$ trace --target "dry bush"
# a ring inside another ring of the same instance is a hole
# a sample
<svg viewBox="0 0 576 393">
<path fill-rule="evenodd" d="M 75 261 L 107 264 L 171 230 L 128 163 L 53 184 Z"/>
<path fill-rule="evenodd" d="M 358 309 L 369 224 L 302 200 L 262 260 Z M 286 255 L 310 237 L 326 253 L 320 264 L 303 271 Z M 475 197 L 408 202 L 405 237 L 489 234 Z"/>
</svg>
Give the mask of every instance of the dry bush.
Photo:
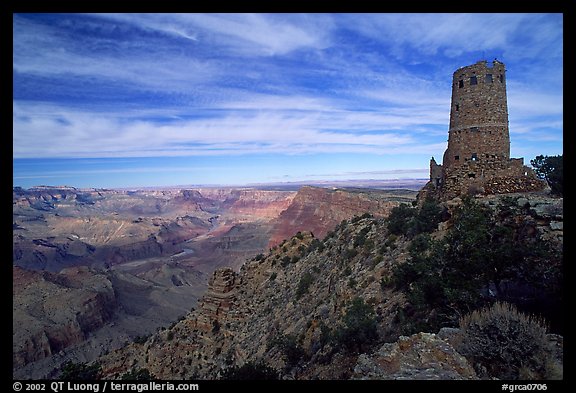
<svg viewBox="0 0 576 393">
<path fill-rule="evenodd" d="M 545 322 L 540 318 L 529 316 L 520 312 L 511 304 L 498 302 L 490 307 L 475 311 L 460 319 L 460 336 L 457 341 L 458 350 L 471 361 L 480 377 L 489 378 L 495 377 L 501 379 L 551 379 L 556 372 L 554 368 L 558 366 L 553 360 L 548 339 L 546 335 L 547 328 Z"/>
</svg>

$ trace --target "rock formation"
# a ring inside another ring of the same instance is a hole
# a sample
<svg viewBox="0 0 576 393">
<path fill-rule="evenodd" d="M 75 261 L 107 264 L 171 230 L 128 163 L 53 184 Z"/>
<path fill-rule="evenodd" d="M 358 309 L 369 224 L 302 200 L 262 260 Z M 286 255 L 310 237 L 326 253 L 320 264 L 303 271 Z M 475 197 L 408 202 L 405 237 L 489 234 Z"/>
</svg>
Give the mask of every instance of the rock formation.
<svg viewBox="0 0 576 393">
<path fill-rule="evenodd" d="M 215 271 L 212 277 L 209 281 L 208 288 L 198 305 L 198 316 L 192 323 L 193 328 L 201 330 L 207 333 L 219 329 L 229 322 L 229 313 L 233 308 L 234 301 L 236 300 L 236 286 L 237 275 L 231 268 L 223 268 Z"/>
<path fill-rule="evenodd" d="M 299 231 L 310 231 L 320 238 L 343 220 L 368 212 L 379 217 L 386 217 L 392 208 L 399 205 L 377 192 L 353 192 L 345 190 L 334 190 L 306 186 L 301 188 L 289 207 L 281 213 L 274 227 L 272 237 L 270 241 L 270 246 L 275 246 L 283 240 L 292 236 Z"/>
<path fill-rule="evenodd" d="M 84 340 L 87 334 L 99 328 L 112 319 L 117 307 L 117 303 L 111 282 L 102 274 L 94 274 L 86 268 L 69 268 L 59 274 L 44 272 L 35 272 L 13 267 L 13 360 L 14 368 L 18 368 L 56 353 Z"/>
<path fill-rule="evenodd" d="M 360 355 L 354 369 L 354 375 L 361 379 L 396 380 L 464 380 L 477 379 L 476 373 L 468 361 L 448 343 L 434 334 L 428 333 L 419 333 L 409 337 L 401 336 L 397 342 L 385 344 L 374 353 Z"/>
</svg>

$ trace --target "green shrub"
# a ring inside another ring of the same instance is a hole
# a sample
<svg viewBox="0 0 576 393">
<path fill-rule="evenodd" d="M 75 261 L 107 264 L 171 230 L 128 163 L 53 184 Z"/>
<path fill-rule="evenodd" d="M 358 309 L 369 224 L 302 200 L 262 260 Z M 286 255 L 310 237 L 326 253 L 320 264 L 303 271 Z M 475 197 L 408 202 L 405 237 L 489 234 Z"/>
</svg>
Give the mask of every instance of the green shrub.
<svg viewBox="0 0 576 393">
<path fill-rule="evenodd" d="M 85 363 L 74 363 L 71 361 L 67 361 L 62 367 L 60 379 L 65 380 L 95 380 L 100 379 L 101 365 L 98 363 L 89 364 Z"/>
<path fill-rule="evenodd" d="M 335 231 L 332 230 L 328 232 L 325 237 L 324 240 L 325 241 L 329 240 L 331 238 L 335 237 L 336 234 Z"/>
<path fill-rule="evenodd" d="M 301 277 L 296 292 L 296 298 L 297 300 L 301 298 L 302 296 L 308 292 L 309 288 L 312 283 L 314 278 L 313 277 L 309 272 L 305 272 Z"/>
<path fill-rule="evenodd" d="M 414 236 L 421 233 L 429 233 L 435 230 L 440 222 L 442 221 L 443 211 L 438 202 L 428 197 L 422 204 L 422 205 L 416 214 L 411 224 L 411 231 Z"/>
<path fill-rule="evenodd" d="M 344 258 L 348 260 L 352 260 L 354 257 L 358 255 L 358 251 L 356 249 L 352 248 L 349 248 L 344 251 Z"/>
<path fill-rule="evenodd" d="M 350 266 L 346 266 L 346 268 L 344 270 L 343 275 L 346 276 L 350 276 L 352 274 L 352 270 Z"/>
<path fill-rule="evenodd" d="M 387 289 L 391 286 L 392 282 L 392 280 L 390 276 L 383 276 L 382 278 L 381 276 L 380 284 L 381 288 L 383 291 Z"/>
<path fill-rule="evenodd" d="M 482 377 L 495 377 L 501 379 L 518 379 L 521 371 L 525 374 L 528 369 L 533 377 L 537 375 L 545 379 L 549 374 L 550 356 L 544 320 L 521 313 L 511 304 L 498 302 L 490 307 L 475 311 L 461 318 L 460 323 L 461 330 L 457 350 L 470 359 L 475 366 L 477 373 Z"/>
<path fill-rule="evenodd" d="M 273 339 L 268 343 L 268 348 L 277 347 L 280 349 L 284 356 L 286 363 L 287 367 L 295 366 L 304 357 L 305 353 L 301 346 L 299 345 L 295 336 L 291 335 L 284 335 L 280 334 Z"/>
<path fill-rule="evenodd" d="M 139 344 L 143 344 L 147 341 L 150 336 L 151 335 L 144 335 L 142 336 L 136 336 L 133 340 L 134 343 Z"/>
<path fill-rule="evenodd" d="M 395 243 L 397 239 L 397 235 L 393 234 L 390 234 L 387 238 L 384 244 L 387 247 L 389 247 L 393 249 L 396 247 L 395 244 Z"/>
<path fill-rule="evenodd" d="M 410 237 L 423 233 L 428 233 L 434 231 L 442 220 L 444 215 L 444 211 L 435 199 L 427 198 L 422 204 L 420 208 L 411 207 L 404 203 L 392 209 L 388 217 L 387 227 L 390 233 L 396 235 L 404 235 Z"/>
<path fill-rule="evenodd" d="M 367 226 L 360 231 L 355 238 L 353 245 L 354 249 L 365 244 L 366 240 L 366 236 L 369 231 L 370 231 L 371 227 L 372 226 Z"/>
<path fill-rule="evenodd" d="M 355 297 L 352 302 L 343 318 L 344 325 L 338 328 L 333 334 L 335 342 L 350 352 L 354 352 L 361 353 L 366 346 L 373 342 L 378 338 L 376 321 L 373 308 L 364 302 L 363 298 Z"/>
<path fill-rule="evenodd" d="M 388 217 L 387 227 L 390 233 L 397 235 L 406 235 L 410 227 L 410 222 L 417 210 L 404 203 L 403 203 L 398 206 L 393 208 L 390 213 Z"/>
<path fill-rule="evenodd" d="M 281 259 L 281 265 L 282 267 L 286 267 L 291 261 L 291 260 L 290 256 L 286 255 Z"/>
<path fill-rule="evenodd" d="M 155 376 L 149 372 L 149 370 L 145 368 L 141 368 L 143 369 L 132 369 L 131 371 L 126 373 L 122 375 L 120 379 L 123 380 L 135 380 L 139 381 L 144 380 L 154 380 Z"/>
<path fill-rule="evenodd" d="M 279 376 L 277 371 L 271 367 L 262 362 L 252 362 L 250 361 L 241 366 L 233 366 L 228 368 L 223 371 L 221 379 L 226 380 L 278 380 Z"/>
<path fill-rule="evenodd" d="M 523 229 L 497 222 L 489 209 L 470 199 L 465 199 L 463 203 L 454 213 L 453 226 L 442 239 L 434 241 L 426 234 L 420 234 L 413 239 L 409 247 L 410 257 L 405 263 L 394 265 L 392 273 L 392 281 L 396 287 L 404 290 L 410 303 L 421 318 L 428 321 L 428 329 L 436 330 L 443 326 L 457 323 L 459 316 L 492 302 L 493 298 L 487 296 L 487 288 L 491 289 L 496 300 L 505 298 L 501 283 L 511 281 L 535 288 L 544 287 L 543 281 L 549 282 L 555 277 L 561 277 L 555 256 L 549 253 L 548 248 L 539 237 L 526 239 L 519 235 Z M 433 318 L 427 317 L 434 309 Z"/>
<path fill-rule="evenodd" d="M 348 287 L 352 289 L 354 289 L 356 287 L 357 283 L 355 279 L 351 277 L 350 277 L 348 281 Z"/>
<path fill-rule="evenodd" d="M 373 240 L 371 239 L 367 239 L 364 243 L 364 252 L 365 254 L 369 254 L 372 249 L 374 248 L 375 244 Z"/>
<path fill-rule="evenodd" d="M 429 234 L 420 234 L 414 237 L 410 243 L 408 247 L 408 251 L 413 255 L 422 253 L 426 252 L 429 248 L 431 244 L 431 238 Z"/>
<path fill-rule="evenodd" d="M 332 333 L 331 329 L 321 320 L 319 324 L 320 330 L 320 344 L 322 347 L 328 344 L 332 339 L 333 334 Z"/>
</svg>

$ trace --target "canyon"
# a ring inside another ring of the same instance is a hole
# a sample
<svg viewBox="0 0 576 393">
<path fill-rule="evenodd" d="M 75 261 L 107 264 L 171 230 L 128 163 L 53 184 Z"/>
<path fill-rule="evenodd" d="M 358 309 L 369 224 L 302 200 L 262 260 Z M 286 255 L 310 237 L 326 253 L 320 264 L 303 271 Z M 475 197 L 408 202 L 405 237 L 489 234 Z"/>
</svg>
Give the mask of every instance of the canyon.
<svg viewBox="0 0 576 393">
<path fill-rule="evenodd" d="M 393 284 L 393 277 L 397 267 L 409 262 L 414 254 L 414 242 L 408 237 L 394 235 L 389 228 L 389 219 L 363 214 L 343 221 L 321 238 L 310 232 L 301 231 L 264 253 L 246 261 L 238 271 L 228 268 L 216 269 L 211 276 L 208 289 L 200 300 L 196 309 L 168 328 L 159 330 L 144 341 L 131 343 L 100 358 L 102 378 L 118 379 L 127 374 L 144 370 L 159 379 L 193 380 L 244 379 L 255 370 L 274 370 L 282 380 L 398 379 L 403 380 L 475 380 L 484 378 L 474 360 L 461 354 L 458 339 L 461 330 L 457 326 L 447 326 L 435 331 L 421 330 L 420 323 L 436 316 L 439 309 L 425 308 L 422 320 L 415 314 L 410 295 Z M 529 239 L 540 238 L 561 253 L 563 242 L 563 200 L 535 194 L 518 194 L 504 197 L 492 196 L 476 200 L 490 212 L 506 212 L 504 219 Z M 561 379 L 563 366 L 563 337 L 557 334 L 546 334 L 543 345 L 549 371 L 545 378 Z M 462 201 L 453 200 L 447 207 L 450 218 L 431 229 L 430 237 L 441 240 L 459 225 L 453 218 Z M 553 283 L 554 272 L 561 272 L 561 256 L 553 258 L 545 258 L 530 268 L 543 268 L 547 273 L 539 281 Z M 533 297 L 540 300 L 545 291 Z M 510 283 L 510 288 L 509 296 L 515 291 Z"/>
<path fill-rule="evenodd" d="M 131 341 L 139 341 L 162 328 L 175 323 L 197 307 L 198 301 L 208 288 L 208 280 L 217 269 L 227 268 L 236 273 L 250 259 L 265 252 L 300 231 L 310 231 L 322 236 L 343 220 L 368 212 L 378 217 L 385 217 L 395 205 L 414 200 L 416 192 L 411 190 L 380 190 L 338 189 L 303 186 L 295 190 L 256 188 L 186 188 L 131 190 L 88 189 L 43 186 L 29 189 L 13 188 L 13 374 L 17 379 L 55 377 L 60 367 L 65 361 L 88 362 Z"/>
</svg>

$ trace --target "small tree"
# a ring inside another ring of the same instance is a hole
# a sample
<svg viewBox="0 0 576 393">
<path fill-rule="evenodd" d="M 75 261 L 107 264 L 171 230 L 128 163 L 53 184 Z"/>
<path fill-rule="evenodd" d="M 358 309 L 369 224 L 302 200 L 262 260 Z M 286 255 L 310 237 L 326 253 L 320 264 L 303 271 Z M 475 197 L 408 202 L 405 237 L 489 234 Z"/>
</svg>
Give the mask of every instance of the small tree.
<svg viewBox="0 0 576 393">
<path fill-rule="evenodd" d="M 398 206 L 393 208 L 390 213 L 388 217 L 387 227 L 390 232 L 395 235 L 406 235 L 410 227 L 410 222 L 415 215 L 416 209 L 411 207 L 407 204 L 402 203 Z"/>
<path fill-rule="evenodd" d="M 295 366 L 305 355 L 303 348 L 299 345 L 295 336 L 293 335 L 284 335 L 280 334 L 274 338 L 268 343 L 268 348 L 277 347 L 281 350 L 285 358 L 286 364 L 288 367 Z"/>
<path fill-rule="evenodd" d="M 344 326 L 339 328 L 334 334 L 335 341 L 342 345 L 350 352 L 356 351 L 361 353 L 364 346 L 374 341 L 378 338 L 377 329 L 377 325 L 373 309 L 370 305 L 366 304 L 362 298 L 355 297 L 343 318 Z"/>
<path fill-rule="evenodd" d="M 307 272 L 305 272 L 301 277 L 296 292 L 296 298 L 297 300 L 301 298 L 302 296 L 308 292 L 309 288 L 312 283 L 314 279 L 314 278 L 311 273 Z"/>
<path fill-rule="evenodd" d="M 418 212 L 415 216 L 413 224 L 413 231 L 415 235 L 422 233 L 429 233 L 435 230 L 440 222 L 442 221 L 442 215 L 443 211 L 438 202 L 431 198 L 424 199 L 424 201 Z"/>
<path fill-rule="evenodd" d="M 533 166 L 536 173 L 540 178 L 546 180 L 551 189 L 552 194 L 563 195 L 563 155 L 553 156 L 546 156 L 540 155 L 535 157 L 535 159 L 530 161 L 531 165 Z"/>
</svg>

